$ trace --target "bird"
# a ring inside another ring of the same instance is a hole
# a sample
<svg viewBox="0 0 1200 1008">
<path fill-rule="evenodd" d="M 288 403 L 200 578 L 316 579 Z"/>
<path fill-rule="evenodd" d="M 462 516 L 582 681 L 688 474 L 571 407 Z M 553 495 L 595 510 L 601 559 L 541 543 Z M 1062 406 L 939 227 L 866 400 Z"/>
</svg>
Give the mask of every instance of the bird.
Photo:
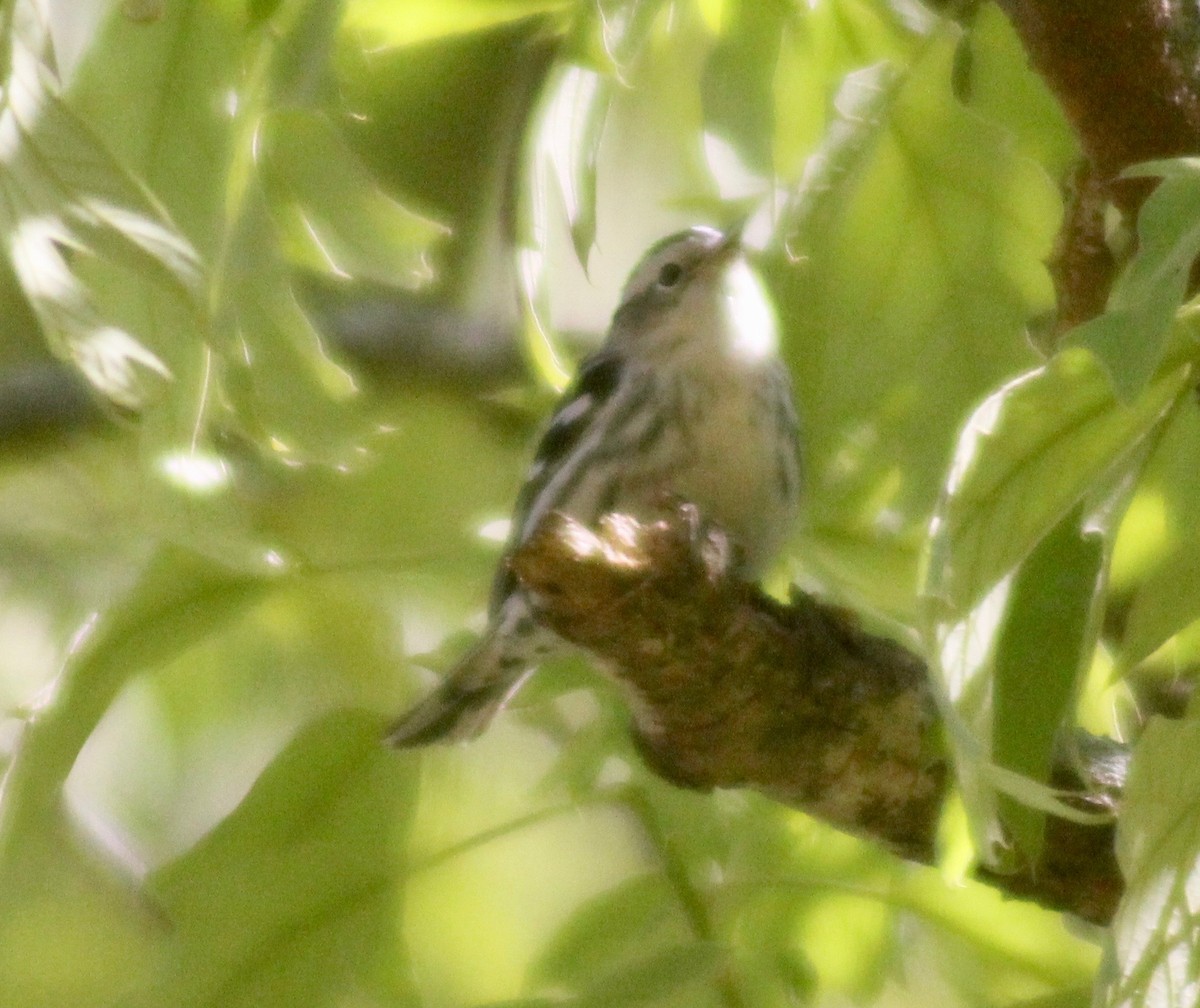
<svg viewBox="0 0 1200 1008">
<path fill-rule="evenodd" d="M 386 741 L 399 748 L 469 739 L 482 731 L 541 660 L 569 646 L 538 621 L 535 605 L 518 583 L 507 562 L 549 514 L 556 511 L 592 527 L 606 514 L 619 513 L 643 520 L 661 516 L 664 498 L 688 502 L 704 520 L 722 528 L 734 543 L 738 577 L 756 581 L 776 559 L 797 517 L 801 490 L 799 427 L 789 372 L 779 356 L 775 313 L 762 283 L 747 261 L 739 224 L 724 230 L 697 225 L 654 243 L 628 276 L 603 344 L 583 361 L 544 429 L 514 507 L 509 537 L 494 577 L 486 628 L 477 644 L 461 658 L 438 687 L 390 725 Z"/>
</svg>

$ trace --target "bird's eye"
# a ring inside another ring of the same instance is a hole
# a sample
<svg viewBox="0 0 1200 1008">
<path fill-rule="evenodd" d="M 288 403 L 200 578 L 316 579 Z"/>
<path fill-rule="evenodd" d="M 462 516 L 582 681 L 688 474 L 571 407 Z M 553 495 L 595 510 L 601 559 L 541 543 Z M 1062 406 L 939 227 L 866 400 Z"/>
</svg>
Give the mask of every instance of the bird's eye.
<svg viewBox="0 0 1200 1008">
<path fill-rule="evenodd" d="M 658 278 L 658 285 L 665 288 L 673 287 L 681 277 L 683 272 L 682 267 L 677 263 L 673 262 L 669 262 L 661 268 Z"/>
</svg>

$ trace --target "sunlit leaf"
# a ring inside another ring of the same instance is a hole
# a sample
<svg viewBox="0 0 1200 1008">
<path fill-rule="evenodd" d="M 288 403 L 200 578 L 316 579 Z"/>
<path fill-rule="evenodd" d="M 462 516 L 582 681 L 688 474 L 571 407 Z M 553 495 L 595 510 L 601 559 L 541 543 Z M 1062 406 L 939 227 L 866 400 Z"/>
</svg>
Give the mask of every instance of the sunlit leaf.
<svg viewBox="0 0 1200 1008">
<path fill-rule="evenodd" d="M 596 71 L 566 63 L 551 77 L 531 129 L 526 158 L 528 186 L 519 222 L 519 278 L 524 300 L 527 340 L 534 363 L 554 388 L 565 387 L 567 372 L 551 331 L 546 266 L 547 244 L 553 216 L 565 212 L 577 257 L 585 266 L 595 234 L 595 149 L 599 142 L 609 104 L 612 82 Z"/>
<path fill-rule="evenodd" d="M 368 45 L 379 47 L 408 46 L 449 36 L 479 31 L 542 14 L 561 14 L 571 9 L 570 0 L 448 0 L 433 4 L 419 0 L 352 0 L 347 5 L 344 27 L 361 34 Z"/>
<path fill-rule="evenodd" d="M 71 216 L 85 245 L 114 262 L 127 263 L 131 269 L 153 270 L 160 273 L 163 281 L 178 285 L 179 293 L 193 305 L 197 304 L 203 280 L 200 264 L 196 252 L 184 236 L 163 218 L 132 210 L 128 207 L 89 197 L 71 209 Z"/>
<path fill-rule="evenodd" d="M 992 752 L 997 764 L 1037 781 L 1047 782 L 1060 731 L 1072 714 L 1076 682 L 1086 662 L 1090 661 L 1098 627 L 1094 609 L 1103 582 L 1104 538 L 1102 531 L 1084 524 L 1082 508 L 1076 508 L 1048 533 L 1021 566 L 1008 593 L 1007 608 L 997 636 L 994 664 L 994 730 Z M 1005 823 L 1023 854 L 1032 860 L 1040 854 L 1044 818 L 1029 807 L 1010 800 L 1001 801 Z"/>
<path fill-rule="evenodd" d="M 1102 361 L 1122 401 L 1130 402 L 1141 392 L 1161 361 L 1174 314 L 1184 295 L 1191 266 L 1200 250 L 1200 158 L 1183 158 L 1145 163 L 1125 172 L 1128 177 L 1163 177 L 1138 212 L 1138 249 L 1114 285 L 1105 314 L 1072 330 L 1070 341 L 1090 349 Z"/>
<path fill-rule="evenodd" d="M 1117 831 L 1117 855 L 1127 886 L 1113 929 L 1113 945 L 1106 971 L 1109 975 L 1095 1003 L 1106 1008 L 1145 1008 L 1196 1003 L 1200 996 L 1200 975 L 1196 968 L 1196 938 L 1200 907 L 1200 770 L 1195 755 L 1200 744 L 1200 722 L 1152 719 L 1136 746 Z"/>
<path fill-rule="evenodd" d="M 1121 663 L 1129 669 L 1147 657 L 1171 637 L 1200 618 L 1200 542 L 1190 539 L 1179 543 L 1136 589 L 1129 611 L 1122 639 Z"/>
<path fill-rule="evenodd" d="M 225 359 L 224 394 L 239 426 L 263 455 L 292 465 L 303 462 L 343 465 L 353 452 L 365 419 L 350 408 L 358 390 L 352 378 L 328 351 L 319 333 L 285 284 L 277 261 L 262 261 L 261 273 L 250 272 L 256 253 L 263 254 L 270 237 L 247 233 L 238 257 L 240 262 L 233 318 L 228 320 L 222 350 Z"/>
<path fill-rule="evenodd" d="M 815 205 L 820 210 L 788 244 L 799 261 L 773 266 L 770 276 L 804 416 L 810 475 L 818 489 L 809 497 L 814 525 L 879 537 L 915 535 L 924 526 L 940 488 L 956 429 L 983 396 L 1033 361 L 1021 331 L 1030 314 L 1049 305 L 1052 291 L 1044 265 L 1060 210 L 1060 198 L 1048 175 L 992 123 L 962 108 L 947 86 L 954 36 L 945 30 L 928 39 L 890 40 L 898 81 L 888 84 L 885 70 L 847 80 L 844 99 L 857 98 L 864 112 L 881 117 L 877 124 L 847 122 L 846 161 L 835 159 L 829 167 L 844 168 Z M 846 3 L 844 8 L 859 15 L 860 4 Z"/>
<path fill-rule="evenodd" d="M 1113 591 L 1126 609 L 1123 625 L 1116 628 L 1116 673 L 1127 673 L 1181 630 L 1200 617 L 1196 572 L 1200 569 L 1200 469 L 1194 464 L 1200 447 L 1200 410 L 1185 406 L 1177 411 L 1148 460 L 1145 474 L 1123 519 L 1113 558 Z M 1180 654 L 1174 658 L 1185 669 L 1187 659 Z"/>
<path fill-rule="evenodd" d="M 187 303 L 192 312 L 199 313 L 201 272 L 197 254 L 155 200 L 117 163 L 101 141 L 63 102 L 57 80 L 18 34 L 14 38 L 12 76 L 0 118 L 0 155 L 7 169 L 0 176 L 0 225 L 8 236 L 7 254 L 53 350 L 76 364 L 96 389 L 120 407 L 138 411 L 156 398 L 171 370 L 144 337 L 106 320 L 90 278 L 77 267 L 92 256 L 127 269 L 149 293 L 164 290 Z"/>
<path fill-rule="evenodd" d="M 955 710 L 949 720 L 965 800 L 978 842 L 989 860 L 1012 856 L 998 824 L 997 788 L 1031 808 L 1054 809 L 1053 795 L 1039 783 L 1076 674 L 1090 657 L 1095 628 L 1091 613 L 1101 557 L 1098 544 L 1081 538 L 1078 523 L 1063 522 L 1082 503 L 1088 511 L 1104 504 L 1106 495 L 1141 465 L 1148 440 L 1178 401 L 1191 369 L 1183 365 L 1167 372 L 1131 408 L 1118 403 L 1101 369 L 1091 356 L 1076 349 L 1005 385 L 977 409 L 960 436 L 946 488 L 931 528 L 922 592 L 929 646 Z M 1038 817 L 1018 811 L 1016 825 L 1023 841 L 1037 849 Z M 1005 719 L 996 714 L 996 660 L 1002 664 Z M 1049 571 L 1065 579 L 1062 598 L 1048 584 Z M 1014 762 L 1034 776 L 1003 770 Z M 1029 709 L 1032 682 L 1041 698 Z M 1052 627 L 1054 644 L 1038 648 Z M 992 766 L 992 753 L 1004 752 L 999 766 Z M 1038 681 L 1045 659 L 1048 682 Z"/>
<path fill-rule="evenodd" d="M 1153 383 L 1133 406 L 1117 402 L 1105 377 L 1088 355 L 1067 353 L 1007 384 L 979 406 L 962 432 L 932 529 L 923 594 L 934 610 L 965 611 L 1004 577 L 1062 517 L 1156 428 L 1177 399 L 1191 372 L 1187 366 L 1171 368 Z"/>
<path fill-rule="evenodd" d="M 844 198 L 841 188 L 851 181 L 851 175 L 871 152 L 873 145 L 887 125 L 886 110 L 898 92 L 902 77 L 891 64 L 882 63 L 847 74 L 834 101 L 836 118 L 829 126 L 821 145 L 808 157 L 803 175 L 784 209 L 781 229 L 791 254 L 801 254 L 811 240 L 809 229 L 821 226 L 829 202 Z"/>
<path fill-rule="evenodd" d="M 532 228 L 525 243 L 528 248 L 544 237 L 551 201 L 561 201 L 577 256 L 585 266 L 595 233 L 595 191 L 596 152 L 602 136 L 611 95 L 612 81 L 604 74 L 581 66 L 567 64 L 553 75 L 547 85 L 540 111 L 531 133 L 529 156 L 534 188 L 531 194 Z"/>
<path fill-rule="evenodd" d="M 447 233 L 445 228 L 410 210 L 386 195 L 328 121 L 308 111 L 281 111 L 270 114 L 261 125 L 258 149 L 272 211 L 281 229 L 285 252 L 295 264 L 342 279 L 359 279 L 410 288 L 421 287 L 434 277 L 429 248 Z"/>
</svg>

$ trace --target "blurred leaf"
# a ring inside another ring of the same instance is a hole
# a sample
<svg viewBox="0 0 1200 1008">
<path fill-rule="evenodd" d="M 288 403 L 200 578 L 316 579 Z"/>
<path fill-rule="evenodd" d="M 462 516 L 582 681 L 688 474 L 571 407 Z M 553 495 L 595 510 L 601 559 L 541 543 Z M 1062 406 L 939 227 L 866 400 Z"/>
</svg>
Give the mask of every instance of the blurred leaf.
<svg viewBox="0 0 1200 1008">
<path fill-rule="evenodd" d="M 347 5 L 344 27 L 361 34 L 366 44 L 372 47 L 395 47 L 416 45 L 446 36 L 479 31 L 542 14 L 565 14 L 574 6 L 570 0 L 440 0 L 435 5 L 421 0 L 351 0 Z"/>
<path fill-rule="evenodd" d="M 420 579 L 419 598 L 438 598 L 437 613 L 447 597 L 458 599 L 456 610 L 468 604 L 483 605 L 499 545 L 479 535 L 481 525 L 507 515 L 524 456 L 524 433 L 489 424 L 489 416 L 455 395 L 416 391 L 364 416 L 378 432 L 350 454 L 344 466 L 308 466 L 301 477 L 274 484 L 260 503 L 259 520 L 277 542 L 316 568 L 380 570 Z M 433 645 L 423 633 L 424 649 Z"/>
<path fill-rule="evenodd" d="M 1133 406 L 1118 404 L 1107 381 L 1088 356 L 1068 352 L 1007 384 L 978 407 L 961 434 L 930 539 L 922 594 L 931 615 L 965 612 L 998 583 L 1066 513 L 1155 430 L 1176 403 L 1189 378 L 1191 367 L 1174 367 L 1157 379 Z"/>
<path fill-rule="evenodd" d="M 570 371 L 552 331 L 549 288 L 553 274 L 551 239 L 560 219 L 564 219 L 576 257 L 586 274 L 596 232 L 597 159 L 618 91 L 628 91 L 647 70 L 648 45 L 662 34 L 653 30 L 666 0 L 636 0 L 609 10 L 605 3 L 580 8 L 565 53 L 550 69 L 528 124 L 516 228 L 518 251 L 518 279 L 523 301 L 526 345 L 533 363 L 546 382 L 557 391 L 565 387 Z M 682 88 L 686 81 L 674 81 Z"/>
<path fill-rule="evenodd" d="M 700 84 L 706 122 L 715 133 L 732 144 L 750 168 L 767 179 L 774 176 L 775 75 L 785 27 L 797 15 L 791 4 L 758 0 L 731 0 L 722 13 L 720 34 L 716 45 L 708 59 Z"/>
<path fill-rule="evenodd" d="M 689 993 L 698 994 L 695 988 L 703 984 L 706 989 L 722 963 L 721 950 L 703 942 L 671 946 L 662 951 L 651 954 L 617 971 L 600 975 L 593 974 L 592 981 L 575 1003 L 582 1008 L 615 1008 L 658 1003 L 665 999 Z"/>
<path fill-rule="evenodd" d="M 188 853 L 152 874 L 147 886 L 171 925 L 171 951 L 157 980 L 132 1003 L 143 1005 L 295 1006 L 343 1004 L 346 989 L 378 987 L 374 966 L 382 947 L 396 941 L 392 867 L 398 839 L 396 809 L 411 806 L 416 780 L 410 765 L 379 745 L 381 724 L 376 716 L 338 711 L 305 729 L 266 769 L 237 809 Z"/>
<path fill-rule="evenodd" d="M 1048 176 L 1054 179 L 1066 178 L 1081 156 L 1078 135 L 1067 123 L 1062 107 L 1042 76 L 1031 70 L 1023 43 L 1011 21 L 997 5 L 969 0 L 952 0 L 957 9 L 969 8 L 971 64 L 971 86 L 970 107 L 973 112 L 1003 127 L 1013 144 L 1027 157 L 1042 165 Z"/>
<path fill-rule="evenodd" d="M 1107 979 L 1098 990 L 1096 1004 L 1109 1008 L 1148 1008 L 1154 1006 L 1195 1004 L 1200 997 L 1200 973 L 1196 968 L 1196 940 L 1200 878 L 1200 765 L 1194 756 L 1200 747 L 1200 722 L 1153 718 L 1136 745 L 1117 832 L 1117 857 L 1128 886 L 1113 926 L 1111 957 L 1106 967 Z"/>
<path fill-rule="evenodd" d="M 163 925 L 139 888 L 138 867 L 102 848 L 103 838 L 63 811 L 28 837 L 19 864 L 5 864 L 1 886 L 6 911 L 0 919 L 0 975 L 6 1006 L 37 1008 L 71 1004 L 103 1008 L 117 1004 L 119 994 L 149 977 L 162 946 Z"/>
<path fill-rule="evenodd" d="M 632 83 L 628 76 L 637 58 L 655 38 L 666 38 L 657 17 L 665 9 L 671 10 L 669 0 L 601 0 L 594 4 L 576 4 L 573 26 L 567 37 L 562 59 L 563 64 L 575 63 L 595 69 L 627 86 Z"/>
<path fill-rule="evenodd" d="M 271 18 L 281 6 L 282 0 L 248 0 L 247 7 L 247 13 L 248 19 L 252 25 L 256 25 Z"/>
<path fill-rule="evenodd" d="M 293 263 L 343 279 L 369 280 L 388 285 L 417 288 L 431 281 L 434 272 L 428 254 L 431 245 L 447 233 L 445 228 L 419 215 L 385 195 L 327 120 L 311 112 L 289 110 L 270 113 L 261 126 L 259 156 L 271 210 L 280 228 L 285 251 Z"/>
<path fill-rule="evenodd" d="M 132 589 L 83 626 L 49 696 L 28 717 L 19 736 L 0 791 L 0 887 L 12 912 L 1 934 L 0 974 L 12 996 L 32 986 L 42 999 L 15 1003 L 111 1003 L 112 991 L 123 990 L 149 972 L 152 948 L 146 942 L 160 936 L 154 910 L 137 890 L 137 870 L 126 851 L 118 861 L 108 824 L 72 822 L 64 809 L 63 786 L 87 740 L 127 681 L 179 655 L 259 599 L 274 579 L 269 574 L 230 570 L 182 550 L 164 546 L 148 563 Z M 8 956 L 28 957 L 29 962 L 11 962 Z"/>
<path fill-rule="evenodd" d="M 386 271 L 387 242 L 406 239 L 395 205 L 365 197 L 345 201 L 355 212 L 342 230 L 329 222 L 330 190 L 313 183 L 314 158 L 331 159 L 330 170 L 346 170 L 355 184 L 370 185 L 365 175 L 318 127 L 300 127 L 304 135 L 281 141 L 289 150 L 289 163 L 270 175 L 258 161 L 258 132 L 280 106 L 305 106 L 324 95 L 328 84 L 327 59 L 338 21 L 339 5 L 317 0 L 295 0 L 247 31 L 244 4 L 190 8 L 172 4 L 152 29 L 132 27 L 122 18 L 111 18 L 85 63 L 72 96 L 115 140 L 122 155 L 143 174 L 210 257 L 202 300 L 213 321 L 200 329 L 131 290 L 118 291 L 112 310 L 144 314 L 176 379 L 160 410 L 143 428 L 143 444 L 152 461 L 186 451 L 220 455 L 230 436 L 240 438 L 268 471 L 311 461 L 343 465 L 363 430 L 351 409 L 356 389 L 299 306 L 268 194 L 285 203 L 310 200 L 308 220 L 351 266 Z M 392 281 L 420 259 L 409 246 L 393 264 Z M 113 116 L 112 103 L 123 106 L 123 115 Z M 151 100 L 161 94 L 172 94 L 171 102 Z M 356 192 L 351 184 L 338 197 Z"/>
<path fill-rule="evenodd" d="M 531 218 L 522 239 L 524 248 L 535 249 L 547 228 L 551 200 L 561 201 L 578 259 L 585 267 L 595 234 L 596 156 L 606 122 L 613 83 L 609 75 L 575 64 L 563 64 L 551 72 L 530 132 L 527 172 L 531 181 L 529 207 Z"/>
<path fill-rule="evenodd" d="M 85 199 L 73 214 L 87 247 L 101 252 L 105 258 L 128 265 L 131 270 L 140 269 L 149 271 L 152 276 L 158 275 L 164 284 L 177 284 L 189 307 L 197 307 L 202 278 L 196 252 L 182 235 L 164 219 L 164 211 L 158 210 L 158 219 L 123 206 L 98 199 Z M 151 203 L 149 210 L 153 212 L 156 205 Z"/>
<path fill-rule="evenodd" d="M 1138 585 L 1131 604 L 1122 638 L 1121 664 L 1126 669 L 1131 668 L 1150 655 L 1171 637 L 1200 618 L 1200 541 L 1188 540 L 1181 543 Z"/>
<path fill-rule="evenodd" d="M 782 216 L 781 230 L 787 247 L 792 254 L 802 254 L 811 241 L 810 231 L 823 225 L 831 201 L 841 201 L 845 187 L 852 181 L 853 174 L 873 151 L 873 145 L 889 124 L 885 114 L 898 92 L 903 78 L 891 64 L 881 63 L 846 74 L 833 102 L 837 117 L 830 124 L 820 145 L 807 159 L 801 179 L 789 198 Z"/>
<path fill-rule="evenodd" d="M 917 622 L 916 601 L 913 590 L 914 574 L 920 552 L 920 541 L 913 537 L 885 537 L 864 531 L 833 529 L 807 529 L 801 541 L 791 550 L 796 575 L 817 579 L 822 595 L 867 617 L 890 623 L 893 635 L 901 636 Z"/>
<path fill-rule="evenodd" d="M 266 562 L 258 572 L 226 568 L 191 552 L 167 545 L 159 548 L 128 593 L 82 627 L 54 687 L 53 695 L 24 726 L 16 753 L 6 773 L 0 806 L 0 871 L 10 869 L 13 851 L 30 842 L 45 814 L 57 805 L 61 788 L 82 747 L 120 689 L 131 677 L 144 673 L 198 642 L 258 599 L 279 576 Z"/>
<path fill-rule="evenodd" d="M 148 187 L 209 264 L 219 251 L 234 134 L 231 114 L 246 104 L 247 39 L 242 17 L 246 4 L 240 0 L 194 7 L 168 2 L 162 19 L 151 26 L 138 25 L 116 15 L 102 22 L 70 86 L 70 106 L 105 142 L 115 158 Z M 158 100 L 168 94 L 170 102 Z"/>
<path fill-rule="evenodd" d="M 1077 506 L 1046 535 L 1021 565 L 1013 581 L 1004 618 L 998 632 L 994 664 L 994 717 L 993 757 L 1001 766 L 1037 781 L 1047 782 L 1059 732 L 1072 714 L 1077 678 L 1091 658 L 1098 626 L 1094 610 L 1103 584 L 1104 534 L 1083 524 L 1083 509 Z M 1041 851 L 1044 817 L 1027 806 L 1002 798 L 1001 807 L 1004 820 L 1023 856 L 1035 862 Z"/>
<path fill-rule="evenodd" d="M 1200 569 L 1200 468 L 1194 464 L 1200 447 L 1200 410 L 1185 407 L 1178 409 L 1152 454 L 1122 526 L 1114 551 L 1112 591 L 1127 609 L 1119 637 L 1116 674 L 1130 671 L 1181 629 L 1200 616 L 1200 601 L 1196 593 L 1196 571 Z M 1176 656 L 1179 670 L 1186 669 L 1186 659 Z"/>
<path fill-rule="evenodd" d="M 975 948 L 1006 959 L 1025 976 L 1048 986 L 1073 988 L 1091 978 L 1098 956 L 1094 941 L 1079 934 L 1063 916 L 1022 901 L 1013 900 L 993 887 L 974 882 L 948 881 L 936 873 L 910 872 L 887 895 L 910 913 L 949 933 L 968 939 Z M 973 971 L 963 978 L 968 1003 L 979 993 Z M 956 898 L 947 898 L 952 891 Z"/>
<path fill-rule="evenodd" d="M 519 276 L 525 309 L 526 339 L 534 365 L 555 390 L 563 389 L 569 374 L 551 332 L 546 270 L 547 242 L 552 218 L 560 204 L 565 211 L 575 253 L 585 268 L 595 233 L 595 151 L 601 137 L 609 105 L 611 81 L 597 72 L 574 64 L 565 64 L 552 71 L 530 128 L 525 170 L 528 185 L 522 211 L 518 218 Z"/>
<path fill-rule="evenodd" d="M 575 1003 L 556 996 L 554 997 L 541 997 L 506 999 L 502 1001 L 494 1001 L 478 1006 L 478 1008 L 561 1008 Z"/>
<path fill-rule="evenodd" d="M 534 964 L 531 975 L 533 982 L 577 990 L 587 985 L 599 973 L 612 969 L 615 964 L 664 941 L 670 936 L 663 931 L 664 920 L 672 913 L 673 894 L 661 873 L 633 878 L 583 904 L 559 930 Z"/>
<path fill-rule="evenodd" d="M 0 120 L 0 140 L 7 168 L 0 178 L 0 228 L 9 235 L 7 254 L 53 351 L 74 362 L 97 390 L 123 409 L 140 410 L 161 391 L 162 383 L 173 375 L 170 366 L 141 338 L 106 319 L 98 292 L 78 268 L 79 260 L 94 257 L 128 268 L 144 295 L 165 293 L 199 312 L 201 273 L 197 254 L 154 199 L 120 167 L 101 141 L 62 101 L 59 83 L 30 47 L 29 30 L 18 29 L 13 35 L 12 74 Z M 32 16 L 21 2 L 18 23 Z"/>
<path fill-rule="evenodd" d="M 1138 212 L 1138 250 L 1116 281 L 1105 314 L 1072 330 L 1070 342 L 1089 348 L 1104 365 L 1122 401 L 1131 402 L 1140 394 L 1162 360 L 1172 321 L 1186 290 L 1189 269 L 1200 251 L 1200 158 L 1183 158 L 1143 163 L 1123 173 L 1125 177 L 1158 177 L 1162 179 Z"/>
<path fill-rule="evenodd" d="M 1039 997 L 1019 1001 L 1014 1003 L 1013 1008 L 1090 1008 L 1093 1004 L 1093 992 L 1091 986 L 1058 991 Z"/>
<path fill-rule="evenodd" d="M 289 0 L 280 6 L 268 23 L 257 23 L 247 37 L 251 71 L 240 89 L 249 113 L 268 104 L 277 106 L 308 104 L 325 97 L 328 84 L 328 66 L 331 51 L 342 16 L 342 3 L 325 0 Z"/>
<path fill-rule="evenodd" d="M 898 68 L 909 65 L 929 24 L 919 25 L 885 5 L 857 0 L 833 0 L 822 4 L 792 5 L 792 16 L 781 24 L 781 38 L 773 78 L 772 160 L 781 180 L 796 181 L 810 170 L 806 163 L 813 154 L 839 143 L 828 133 L 842 131 L 831 124 L 847 111 L 847 81 L 860 72 L 872 74 L 870 64 L 888 63 Z"/>
</svg>

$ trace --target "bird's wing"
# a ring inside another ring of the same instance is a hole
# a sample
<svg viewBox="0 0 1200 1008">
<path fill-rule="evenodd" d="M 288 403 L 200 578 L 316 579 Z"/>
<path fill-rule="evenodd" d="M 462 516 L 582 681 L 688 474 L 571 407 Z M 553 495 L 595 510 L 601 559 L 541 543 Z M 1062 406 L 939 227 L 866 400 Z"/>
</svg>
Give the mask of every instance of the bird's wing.
<svg viewBox="0 0 1200 1008">
<path fill-rule="evenodd" d="M 573 382 L 564 393 L 542 434 L 534 457 L 515 503 L 509 539 L 493 585 L 490 610 L 495 614 L 516 583 L 507 562 L 507 557 L 530 536 L 544 516 L 567 498 L 572 483 L 602 440 L 602 429 L 611 423 L 617 401 L 628 396 L 623 381 L 627 370 L 625 358 L 610 349 L 601 349 L 584 360 Z"/>
</svg>

